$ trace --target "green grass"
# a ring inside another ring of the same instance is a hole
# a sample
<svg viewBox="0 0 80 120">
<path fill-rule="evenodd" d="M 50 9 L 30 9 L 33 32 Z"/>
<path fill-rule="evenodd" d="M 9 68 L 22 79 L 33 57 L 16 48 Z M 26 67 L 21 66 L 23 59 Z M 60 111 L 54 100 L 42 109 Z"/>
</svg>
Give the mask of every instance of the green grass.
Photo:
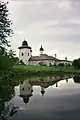
<svg viewBox="0 0 80 120">
<path fill-rule="evenodd" d="M 21 74 L 25 74 L 30 75 L 28 74 L 32 75 L 36 75 L 34 74 L 39 75 L 43 75 L 56 74 L 80 74 L 80 70 L 73 69 L 75 68 L 72 66 L 65 66 L 61 67 L 57 66 L 58 67 L 52 66 L 32 66 L 20 65 L 16 65 L 13 67 L 13 71 L 14 71 L 19 74 L 20 73 Z"/>
</svg>

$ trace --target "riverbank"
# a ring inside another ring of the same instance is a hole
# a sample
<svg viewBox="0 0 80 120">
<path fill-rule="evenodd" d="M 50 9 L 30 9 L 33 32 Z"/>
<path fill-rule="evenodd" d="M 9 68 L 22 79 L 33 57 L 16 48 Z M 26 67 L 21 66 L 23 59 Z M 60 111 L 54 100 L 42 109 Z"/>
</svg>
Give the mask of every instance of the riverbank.
<svg viewBox="0 0 80 120">
<path fill-rule="evenodd" d="M 33 66 L 19 65 L 15 65 L 13 68 L 13 73 L 16 75 L 20 75 L 35 76 L 39 76 L 43 75 L 41 76 L 50 75 L 56 74 L 59 75 L 63 76 L 62 75 L 66 74 L 70 75 L 68 74 L 73 75 L 80 75 L 80 70 L 74 69 L 74 67 L 72 66 L 60 66 L 62 67 L 58 66 Z"/>
</svg>

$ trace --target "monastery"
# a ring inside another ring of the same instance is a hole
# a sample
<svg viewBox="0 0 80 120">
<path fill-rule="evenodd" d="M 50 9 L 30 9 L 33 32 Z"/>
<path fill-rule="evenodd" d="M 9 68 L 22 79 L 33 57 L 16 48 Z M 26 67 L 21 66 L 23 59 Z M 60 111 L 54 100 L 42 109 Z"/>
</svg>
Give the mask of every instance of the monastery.
<svg viewBox="0 0 80 120">
<path fill-rule="evenodd" d="M 22 46 L 18 47 L 19 51 L 19 61 L 21 61 L 22 60 L 24 64 L 29 65 L 47 65 L 47 66 L 56 64 L 57 65 L 61 64 L 59 63 L 64 63 L 65 65 L 68 64 L 72 64 L 72 62 L 68 60 L 67 61 L 67 57 L 66 56 L 64 60 L 61 60 L 57 59 L 56 55 L 55 53 L 55 57 L 51 56 L 48 55 L 43 53 L 44 51 L 43 46 L 42 48 L 42 44 L 39 50 L 40 51 L 40 55 L 38 56 L 33 56 L 32 53 L 32 49 L 28 44 L 28 42 L 24 40 L 22 43 Z"/>
</svg>

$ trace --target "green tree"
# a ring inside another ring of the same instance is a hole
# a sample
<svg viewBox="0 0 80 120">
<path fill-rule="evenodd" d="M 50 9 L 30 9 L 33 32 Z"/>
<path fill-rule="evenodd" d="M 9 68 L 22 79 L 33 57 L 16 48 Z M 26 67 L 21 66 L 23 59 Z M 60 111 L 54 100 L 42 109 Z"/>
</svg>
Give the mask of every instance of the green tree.
<svg viewBox="0 0 80 120">
<path fill-rule="evenodd" d="M 7 7 L 8 2 L 6 3 L 5 3 L 1 1 L 0 2 L 0 73 L 2 73 L 2 70 L 5 74 L 5 71 L 9 71 L 12 66 L 13 62 L 12 57 L 13 59 L 13 52 L 10 50 L 9 52 L 8 49 L 10 46 L 10 40 L 9 42 L 8 37 L 10 37 L 13 33 L 12 29 L 11 28 L 11 24 L 12 24 L 10 19 L 9 18 L 9 11 Z"/>
<path fill-rule="evenodd" d="M 75 59 L 72 64 L 73 65 L 75 69 L 80 69 L 80 57 L 79 59 Z"/>
<path fill-rule="evenodd" d="M 10 41 L 7 40 L 8 37 L 11 36 L 11 35 L 13 32 L 10 26 L 11 26 L 12 22 L 11 24 L 11 20 L 9 20 L 9 11 L 7 7 L 8 2 L 6 3 L 0 1 L 0 55 L 6 54 L 5 53 L 7 49 L 5 48 L 10 47 Z"/>
</svg>

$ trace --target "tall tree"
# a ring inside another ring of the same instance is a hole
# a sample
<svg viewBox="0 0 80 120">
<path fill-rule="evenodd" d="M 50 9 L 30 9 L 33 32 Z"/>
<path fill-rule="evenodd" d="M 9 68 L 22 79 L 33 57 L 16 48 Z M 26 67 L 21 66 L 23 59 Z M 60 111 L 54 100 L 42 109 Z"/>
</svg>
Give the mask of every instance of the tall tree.
<svg viewBox="0 0 80 120">
<path fill-rule="evenodd" d="M 4 76 L 6 72 L 8 74 L 10 71 L 12 67 L 13 63 L 12 51 L 9 51 L 7 50 L 9 46 L 10 48 L 10 40 L 9 42 L 8 37 L 10 37 L 11 36 L 13 32 L 11 28 L 11 24 L 12 24 L 10 19 L 9 18 L 9 11 L 7 7 L 8 1 L 7 3 L 3 2 L 0 0 L 0 73 L 3 77 Z"/>
<path fill-rule="evenodd" d="M 6 39 L 10 36 L 11 36 L 11 35 L 13 32 L 11 28 L 11 24 L 12 24 L 10 19 L 9 21 L 9 11 L 7 7 L 8 2 L 6 3 L 5 3 L 1 1 L 0 2 L 0 55 L 3 55 L 6 51 L 6 47 L 9 47 L 10 46 L 10 42 Z"/>
</svg>

